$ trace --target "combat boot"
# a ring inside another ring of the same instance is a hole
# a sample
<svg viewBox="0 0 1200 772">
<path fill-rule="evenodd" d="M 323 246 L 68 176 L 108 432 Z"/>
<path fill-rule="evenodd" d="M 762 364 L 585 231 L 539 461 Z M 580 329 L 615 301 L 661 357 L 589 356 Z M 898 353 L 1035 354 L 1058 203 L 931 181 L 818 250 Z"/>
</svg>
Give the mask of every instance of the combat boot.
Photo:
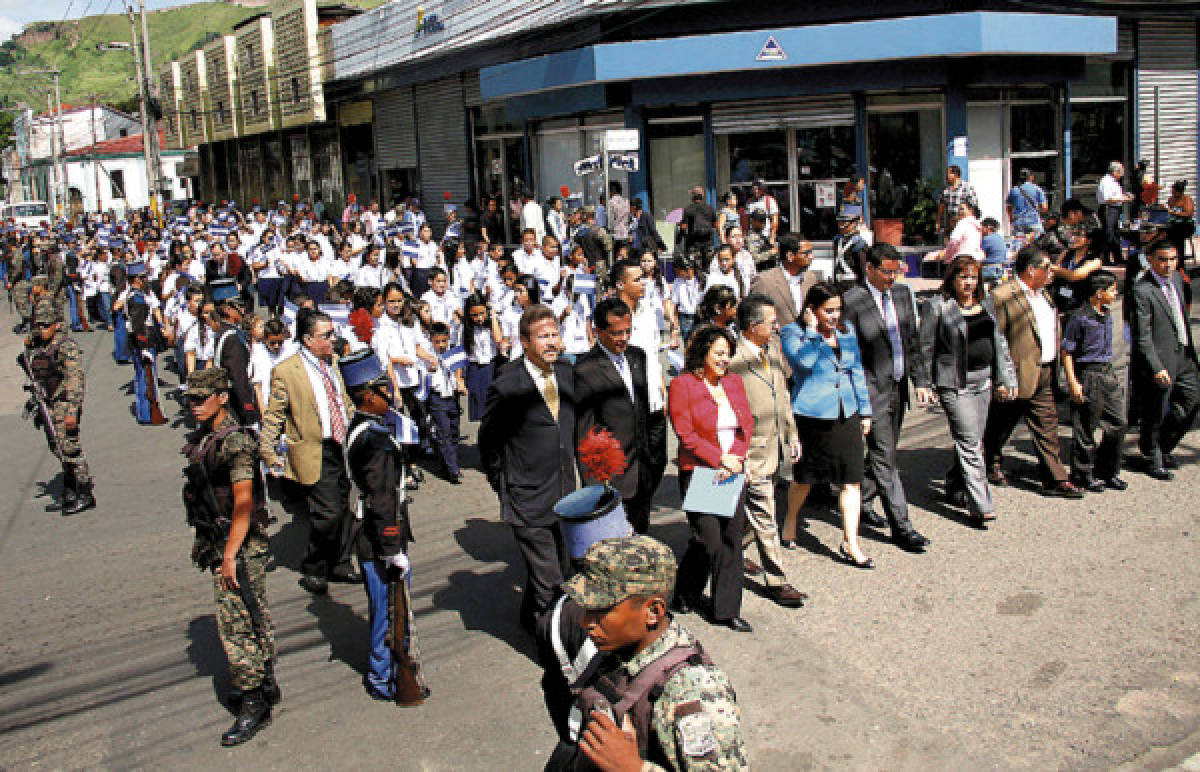
<svg viewBox="0 0 1200 772">
<path fill-rule="evenodd" d="M 243 692 L 239 714 L 234 723 L 221 737 L 221 745 L 227 747 L 239 745 L 248 741 L 256 734 L 259 729 L 270 722 L 270 706 L 264 696 L 262 686 Z"/>
<path fill-rule="evenodd" d="M 77 481 L 72 471 L 68 469 L 64 468 L 63 473 L 63 487 L 61 499 L 61 506 L 64 514 L 68 514 L 69 510 L 78 504 L 78 494 Z"/>
<path fill-rule="evenodd" d="M 76 514 L 95 507 L 96 503 L 92 491 L 92 486 L 90 483 L 85 485 L 76 485 L 75 488 L 76 497 L 74 502 L 68 506 L 64 500 L 63 516 L 68 516 Z"/>
<path fill-rule="evenodd" d="M 265 664 L 265 671 L 262 686 L 263 694 L 269 705 L 273 706 L 278 704 L 281 699 L 281 691 L 275 678 L 273 660 L 267 660 Z"/>
</svg>

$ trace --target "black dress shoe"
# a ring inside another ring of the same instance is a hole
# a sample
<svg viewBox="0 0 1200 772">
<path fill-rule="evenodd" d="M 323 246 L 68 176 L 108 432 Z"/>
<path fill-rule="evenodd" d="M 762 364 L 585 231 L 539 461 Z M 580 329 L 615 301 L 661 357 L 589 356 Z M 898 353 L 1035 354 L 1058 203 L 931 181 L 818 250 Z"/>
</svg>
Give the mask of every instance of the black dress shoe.
<svg viewBox="0 0 1200 772">
<path fill-rule="evenodd" d="M 753 632 L 753 627 L 744 619 L 739 616 L 736 616 L 730 619 L 717 622 L 728 627 L 735 632 L 746 633 Z"/>
<path fill-rule="evenodd" d="M 892 541 L 901 548 L 907 551 L 917 553 L 923 552 L 926 547 L 931 543 L 930 540 L 914 530 L 904 531 L 893 534 Z"/>
<path fill-rule="evenodd" d="M 359 584 L 363 582 L 362 574 L 352 569 L 344 570 L 336 570 L 330 573 L 329 581 L 340 583 Z"/>
<path fill-rule="evenodd" d="M 1147 474 L 1153 478 L 1160 481 L 1169 481 L 1173 480 L 1174 476 L 1173 472 L 1163 467 L 1155 467 L 1148 470 Z"/>
<path fill-rule="evenodd" d="M 697 604 L 694 600 L 681 593 L 676 593 L 671 605 L 671 609 L 677 613 L 682 614 L 690 614 L 695 612 Z"/>
<path fill-rule="evenodd" d="M 988 483 L 993 486 L 1004 487 L 1008 485 L 1008 481 L 1003 468 L 997 465 L 990 468 L 987 475 Z"/>
<path fill-rule="evenodd" d="M 782 548 L 791 551 L 797 550 L 800 547 L 795 539 L 782 539 L 781 544 Z"/>
<path fill-rule="evenodd" d="M 328 583 L 326 579 L 319 576 L 306 574 L 301 577 L 298 583 L 305 590 L 315 595 L 325 594 L 328 590 Z"/>
<path fill-rule="evenodd" d="M 882 528 L 887 526 L 887 520 L 872 509 L 864 509 L 861 514 L 861 521 L 866 524 L 876 528 Z"/>
<path fill-rule="evenodd" d="M 65 516 L 73 515 L 95 507 L 96 501 L 91 491 L 90 487 L 78 491 L 73 502 L 64 501 L 62 514 Z"/>
<path fill-rule="evenodd" d="M 1073 484 L 1078 487 L 1094 493 L 1101 493 L 1106 490 L 1106 486 L 1104 482 L 1089 476 L 1086 478 L 1075 478 Z"/>
<path fill-rule="evenodd" d="M 1046 485 L 1043 490 L 1044 495 L 1070 499 L 1082 499 L 1084 495 L 1084 491 L 1072 483 L 1066 480 L 1059 482 Z"/>
<path fill-rule="evenodd" d="M 1114 476 L 1104 481 L 1104 484 L 1109 488 L 1119 491 L 1124 491 L 1129 487 L 1128 483 L 1118 476 Z"/>
<path fill-rule="evenodd" d="M 244 692 L 238 717 L 232 726 L 221 736 L 221 745 L 227 747 L 239 745 L 249 740 L 264 726 L 270 722 L 270 706 L 263 694 L 261 688 L 255 688 Z"/>
<path fill-rule="evenodd" d="M 1162 467 L 1168 470 L 1176 470 L 1180 468 L 1180 464 L 1176 457 L 1169 453 L 1163 454 Z"/>
<path fill-rule="evenodd" d="M 864 558 L 862 561 L 856 560 L 844 544 L 840 546 L 838 554 L 839 559 L 851 566 L 861 569 L 867 570 L 871 570 L 875 568 L 875 564 L 872 558 Z"/>
</svg>

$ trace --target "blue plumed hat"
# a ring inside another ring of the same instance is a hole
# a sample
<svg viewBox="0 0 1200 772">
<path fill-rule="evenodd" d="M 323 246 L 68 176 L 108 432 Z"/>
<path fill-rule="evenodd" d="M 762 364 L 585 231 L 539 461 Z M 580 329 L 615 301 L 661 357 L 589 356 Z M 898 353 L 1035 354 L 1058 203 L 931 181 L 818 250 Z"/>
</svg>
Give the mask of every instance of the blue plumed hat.
<svg viewBox="0 0 1200 772">
<path fill-rule="evenodd" d="M 377 357 L 371 349 L 367 348 L 349 355 L 338 362 L 346 388 L 351 389 L 357 386 L 371 384 L 386 378 L 386 375 Z"/>
</svg>

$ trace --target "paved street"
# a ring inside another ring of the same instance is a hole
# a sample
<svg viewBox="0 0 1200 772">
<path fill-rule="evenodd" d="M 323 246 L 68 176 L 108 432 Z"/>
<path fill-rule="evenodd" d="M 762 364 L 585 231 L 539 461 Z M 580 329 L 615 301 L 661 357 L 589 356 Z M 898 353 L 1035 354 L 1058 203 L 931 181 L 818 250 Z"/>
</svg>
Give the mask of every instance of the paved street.
<svg viewBox="0 0 1200 772">
<path fill-rule="evenodd" d="M 180 498 L 182 427 L 136 427 L 130 414 L 130 370 L 112 364 L 110 335 L 81 335 L 89 370 L 83 441 L 97 481 L 98 509 L 68 520 L 52 509 L 59 471 L 40 436 L 19 415 L 23 397 L 12 361 L 19 339 L 0 336 L 0 583 L 0 768 L 244 768 L 540 769 L 555 739 L 542 707 L 532 643 L 516 624 L 520 571 L 513 542 L 483 477 L 473 469 L 459 488 L 431 479 L 414 503 L 414 598 L 431 699 L 424 707 L 403 710 L 367 699 L 359 682 L 365 661 L 365 596 L 360 586 L 335 585 L 327 597 L 311 598 L 295 584 L 305 528 L 283 519 L 271 529 L 275 563 L 267 591 L 279 643 L 279 678 L 285 696 L 272 725 L 246 746 L 222 750 L 216 740 L 232 719 L 215 699 L 228 685 L 213 619 L 211 581 L 192 567 Z M 787 556 L 791 581 L 814 598 L 805 610 L 787 611 L 748 591 L 744 614 L 756 633 L 743 635 L 684 618 L 736 684 L 753 764 L 760 769 L 1166 768 L 1200 751 L 1200 589 L 1197 585 L 1200 437 L 1189 436 L 1178 454 L 1186 464 L 1173 484 L 1158 483 L 1131 469 L 1130 490 L 1063 502 L 1012 487 L 998 491 L 999 521 L 981 533 L 941 507 L 938 486 L 952 455 L 941 413 L 910 415 L 901 456 L 917 527 L 934 541 L 928 555 L 908 555 L 868 532 L 863 546 L 879 565 L 874 572 L 856 571 L 831 559 L 839 539 L 836 514 L 818 505 L 809 507 L 803 549 Z M 687 535 L 671 470 L 660 491 L 652 532 L 681 552 Z M 1029 444 L 1021 432 L 1010 464 L 1030 465 Z M 12 327 L 11 314 L 0 310 L 0 330 Z"/>
</svg>

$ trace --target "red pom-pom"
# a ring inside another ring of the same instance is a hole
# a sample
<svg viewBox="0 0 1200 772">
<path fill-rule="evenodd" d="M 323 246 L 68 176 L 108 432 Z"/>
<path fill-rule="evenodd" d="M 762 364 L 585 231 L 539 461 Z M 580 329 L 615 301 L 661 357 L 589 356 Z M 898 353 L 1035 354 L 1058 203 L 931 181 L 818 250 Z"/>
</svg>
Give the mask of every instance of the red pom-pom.
<svg viewBox="0 0 1200 772">
<path fill-rule="evenodd" d="M 360 342 L 369 344 L 373 335 L 375 326 L 373 317 L 366 309 L 360 308 L 351 313 L 349 317 L 349 323 L 356 336 Z"/>
<path fill-rule="evenodd" d="M 619 441 L 608 430 L 592 427 L 580 442 L 577 448 L 579 462 L 586 468 L 590 477 L 602 483 L 607 483 L 626 469 L 627 462 Z"/>
<path fill-rule="evenodd" d="M 450 191 L 445 191 L 443 194 L 444 200 L 448 201 L 451 199 L 452 195 Z"/>
<path fill-rule="evenodd" d="M 570 190 L 568 186 L 564 185 L 559 188 L 562 197 L 567 198 L 570 194 Z"/>
</svg>

